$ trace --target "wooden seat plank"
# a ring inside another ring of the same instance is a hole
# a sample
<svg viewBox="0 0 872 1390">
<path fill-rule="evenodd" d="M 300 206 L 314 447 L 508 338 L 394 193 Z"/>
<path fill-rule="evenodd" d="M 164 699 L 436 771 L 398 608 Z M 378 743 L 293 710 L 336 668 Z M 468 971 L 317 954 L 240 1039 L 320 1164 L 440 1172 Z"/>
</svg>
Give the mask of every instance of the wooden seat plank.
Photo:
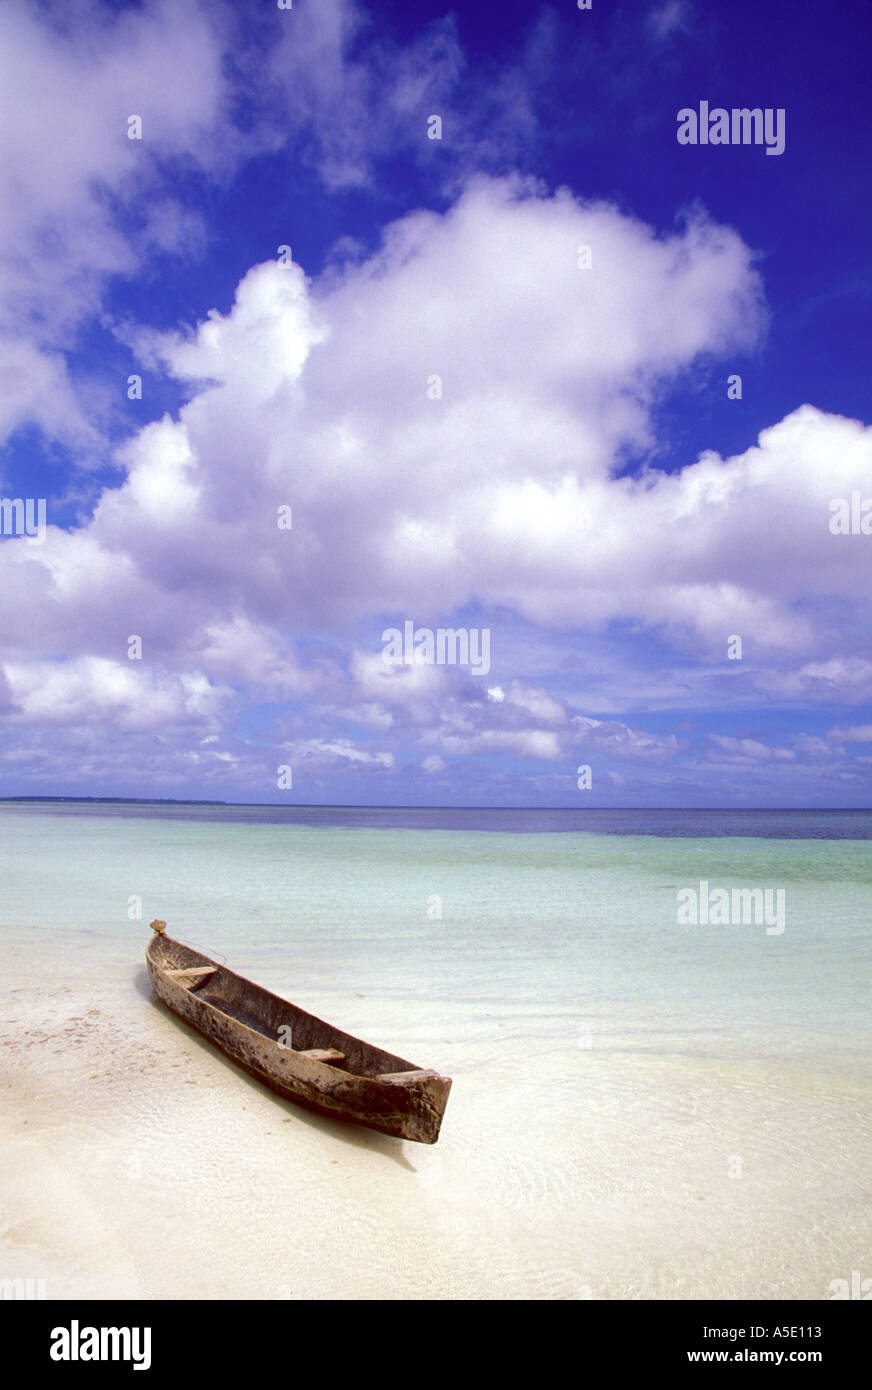
<svg viewBox="0 0 872 1390">
<path fill-rule="evenodd" d="M 396 1082 L 400 1084 L 433 1077 L 438 1077 L 439 1073 L 431 1069 L 415 1069 L 401 1072 L 385 1073 L 377 1075 L 376 1080 L 388 1082 Z"/>
<path fill-rule="evenodd" d="M 313 1049 L 301 1050 L 298 1054 L 313 1060 L 327 1062 L 336 1062 L 345 1060 L 346 1054 L 333 1048 L 321 1049 Z"/>
</svg>

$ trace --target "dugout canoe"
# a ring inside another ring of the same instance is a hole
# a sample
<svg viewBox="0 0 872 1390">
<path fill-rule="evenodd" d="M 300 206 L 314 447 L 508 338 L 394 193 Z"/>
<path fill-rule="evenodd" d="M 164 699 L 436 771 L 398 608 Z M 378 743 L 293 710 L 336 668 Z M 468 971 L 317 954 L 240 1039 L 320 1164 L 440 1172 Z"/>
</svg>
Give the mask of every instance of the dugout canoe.
<svg viewBox="0 0 872 1390">
<path fill-rule="evenodd" d="M 320 1113 L 368 1127 L 396 1137 L 423 1143 L 436 1143 L 452 1080 L 349 1035 L 166 935 L 166 922 L 152 921 L 153 936 L 145 954 L 154 991 L 165 1004 L 242 1067 L 279 1094 Z"/>
</svg>

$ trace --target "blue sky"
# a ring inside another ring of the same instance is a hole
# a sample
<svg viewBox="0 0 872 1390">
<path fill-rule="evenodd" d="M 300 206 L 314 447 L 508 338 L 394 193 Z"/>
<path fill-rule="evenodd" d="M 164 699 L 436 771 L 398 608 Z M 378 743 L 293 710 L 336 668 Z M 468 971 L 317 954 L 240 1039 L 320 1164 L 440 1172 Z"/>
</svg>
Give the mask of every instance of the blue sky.
<svg viewBox="0 0 872 1390">
<path fill-rule="evenodd" d="M 869 368 L 870 220 L 868 62 L 872 17 L 867 4 L 703 3 L 442 5 L 296 0 L 290 12 L 265 4 L 5 4 L 0 54 L 0 493 L 45 504 L 46 532 L 28 537 L 13 506 L 3 510 L 0 794 L 133 795 L 341 804 L 869 806 L 872 754 L 869 551 L 862 504 L 872 493 Z M 784 111 L 785 147 L 678 143 L 678 112 L 700 106 Z M 384 632 L 487 633 L 489 663 L 478 674 L 449 640 L 447 661 L 386 662 Z M 853 533 L 839 534 L 832 517 L 855 496 Z"/>
</svg>

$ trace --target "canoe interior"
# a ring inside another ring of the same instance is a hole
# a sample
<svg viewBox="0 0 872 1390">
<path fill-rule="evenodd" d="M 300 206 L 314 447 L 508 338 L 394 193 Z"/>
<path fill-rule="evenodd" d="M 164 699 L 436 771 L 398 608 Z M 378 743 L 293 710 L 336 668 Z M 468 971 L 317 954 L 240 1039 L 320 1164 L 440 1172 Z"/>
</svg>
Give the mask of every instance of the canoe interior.
<svg viewBox="0 0 872 1390">
<path fill-rule="evenodd" d="M 164 935 L 155 935 L 149 944 L 148 955 L 153 965 L 162 972 L 204 966 L 217 966 L 215 973 L 178 981 L 186 990 L 274 1043 L 283 1039 L 295 1052 L 332 1048 L 344 1054 L 345 1061 L 336 1064 L 336 1069 L 361 1077 L 375 1077 L 381 1074 L 415 1070 L 416 1063 L 380 1049 L 339 1029 L 231 971 L 208 957 Z M 290 1028 L 290 1034 L 281 1031 Z"/>
</svg>

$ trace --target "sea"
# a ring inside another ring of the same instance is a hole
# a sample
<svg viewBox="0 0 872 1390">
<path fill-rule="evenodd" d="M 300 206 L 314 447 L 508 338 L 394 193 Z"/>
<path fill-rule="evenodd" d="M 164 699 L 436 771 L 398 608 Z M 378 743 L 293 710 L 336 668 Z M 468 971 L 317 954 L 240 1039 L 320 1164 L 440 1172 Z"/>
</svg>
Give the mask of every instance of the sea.
<svg viewBox="0 0 872 1390">
<path fill-rule="evenodd" d="M 2 921 L 59 928 L 88 937 L 138 933 L 155 916 L 179 939 L 275 979 L 291 960 L 302 992 L 360 991 L 401 1008 L 405 1000 L 438 1031 L 449 1020 L 499 1051 L 508 1030 L 516 1044 L 538 1049 L 546 1038 L 566 1045 L 724 1056 L 803 1056 L 866 1070 L 871 1064 L 869 990 L 872 974 L 872 811 L 547 810 L 165 805 L 107 802 L 21 803 L 0 806 Z M 783 891 L 784 930 L 762 920 L 690 925 L 679 922 L 679 893 L 721 887 Z"/>
<path fill-rule="evenodd" d="M 436 1162 L 415 1145 L 427 1198 L 447 1186 L 464 1233 L 430 1265 L 434 1283 L 380 1266 L 373 1276 L 385 1297 L 825 1297 L 828 1281 L 848 1275 L 868 1246 L 869 1208 L 863 1181 L 871 1153 L 872 811 L 605 810 L 255 806 L 63 801 L 0 804 L 0 939 L 14 944 L 13 962 L 33 943 L 46 986 L 104 968 L 104 991 L 130 989 L 130 1046 L 146 1021 L 172 1055 L 179 1024 L 149 1000 L 142 960 L 152 918 L 166 920 L 169 933 L 347 1030 L 454 1078 Z M 358 1279 L 323 1275 L 330 1296 L 353 1297 Z M 731 908 L 726 920 L 710 909 L 720 889 Z"/>
</svg>

